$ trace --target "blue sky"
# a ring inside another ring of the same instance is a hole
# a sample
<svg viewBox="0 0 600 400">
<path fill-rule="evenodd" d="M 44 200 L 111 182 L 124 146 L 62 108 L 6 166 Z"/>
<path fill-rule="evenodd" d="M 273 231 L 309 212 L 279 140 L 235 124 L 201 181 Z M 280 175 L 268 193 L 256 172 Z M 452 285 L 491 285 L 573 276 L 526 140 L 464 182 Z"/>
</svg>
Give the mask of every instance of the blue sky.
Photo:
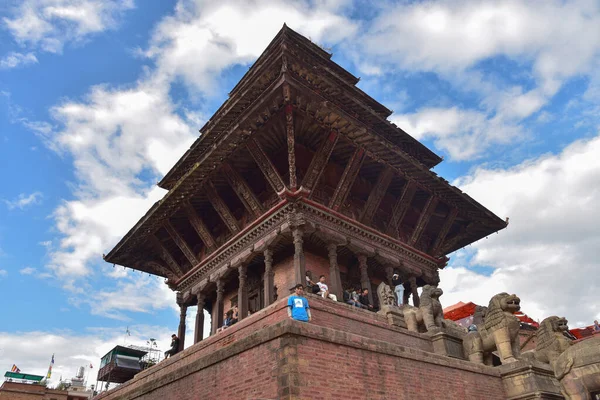
<svg viewBox="0 0 600 400">
<path fill-rule="evenodd" d="M 390 119 L 446 159 L 435 170 L 500 216 L 510 218 L 509 229 L 458 252 L 441 275 L 445 306 L 461 300 L 483 303 L 500 290 L 519 294 L 525 311 L 538 320 L 553 314 L 565 315 L 573 325 L 586 325 L 600 316 L 597 299 L 598 273 L 600 174 L 600 5 L 595 1 L 547 1 L 536 5 L 512 1 L 470 1 L 380 2 L 376 8 L 365 2 L 322 0 L 301 2 L 257 1 L 244 5 L 234 2 L 164 1 L 24 0 L 0 7 L 0 169 L 3 182 L 0 192 L 0 299 L 4 305 L 0 327 L 0 367 L 15 364 L 31 373 L 43 373 L 53 351 L 56 355 L 55 375 L 72 376 L 78 366 L 93 363 L 116 342 L 121 343 L 127 325 L 132 331 L 127 343 L 143 343 L 149 336 L 162 338 L 163 348 L 178 321 L 173 295 L 158 278 L 106 265 L 101 258 L 164 192 L 154 185 L 189 146 L 200 128 L 284 23 L 332 51 L 334 60 L 361 79 L 359 87 L 394 111 Z"/>
</svg>

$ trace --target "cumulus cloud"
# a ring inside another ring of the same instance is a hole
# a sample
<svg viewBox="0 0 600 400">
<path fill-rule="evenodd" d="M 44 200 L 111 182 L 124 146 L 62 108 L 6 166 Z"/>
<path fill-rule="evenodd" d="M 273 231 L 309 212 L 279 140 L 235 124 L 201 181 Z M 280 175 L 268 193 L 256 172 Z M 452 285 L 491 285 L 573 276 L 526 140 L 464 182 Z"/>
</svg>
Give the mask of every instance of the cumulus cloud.
<svg viewBox="0 0 600 400">
<path fill-rule="evenodd" d="M 496 118 L 489 119 L 485 113 L 478 111 L 461 109 L 457 107 L 449 108 L 424 108 L 415 113 L 399 115 L 392 118 L 393 122 L 404 129 L 417 139 L 433 139 L 436 147 L 445 149 L 454 160 L 468 160 L 476 158 L 485 150 L 499 144 L 508 144 L 523 137 L 523 131 L 521 127 L 515 124 L 507 124 Z"/>
<path fill-rule="evenodd" d="M 167 77 L 181 77 L 189 84 L 202 91 L 209 91 L 214 85 L 214 78 L 226 68 L 235 64 L 248 64 L 259 56 L 282 26 L 283 22 L 317 42 L 334 43 L 354 33 L 358 27 L 355 23 L 337 14 L 341 6 L 333 2 L 324 2 L 317 7 L 312 7 L 309 2 L 255 1 L 246 3 L 242 2 L 182 1 L 178 5 L 174 16 L 165 18 L 156 28 L 150 46 L 142 54 L 156 60 L 159 73 Z"/>
<path fill-rule="evenodd" d="M 23 54 L 16 52 L 10 52 L 1 59 L 0 60 L 0 69 L 8 69 L 15 68 L 32 64 L 38 63 L 37 57 L 32 53 Z"/>
<path fill-rule="evenodd" d="M 488 129 L 456 128 L 449 134 L 449 128 L 429 130 L 428 135 L 436 140 L 436 147 L 448 151 L 451 157 L 461 160 L 470 153 L 481 154 L 487 147 L 510 142 L 497 140 L 496 131 L 519 133 L 514 128 L 524 119 L 543 109 L 567 80 L 575 77 L 593 75 L 600 65 L 600 5 L 594 1 L 548 1 L 541 3 L 529 3 L 510 0 L 473 2 L 463 1 L 430 0 L 425 2 L 401 3 L 381 10 L 378 17 L 371 23 L 367 32 L 357 42 L 355 50 L 369 57 L 369 62 L 356 62 L 363 73 L 380 74 L 382 69 L 388 71 L 432 72 L 448 82 L 460 92 L 473 92 L 481 96 L 480 106 L 485 109 L 468 109 L 460 111 L 465 115 L 475 116 L 475 125 L 489 125 Z M 481 63 L 495 59 L 508 60 L 527 73 L 520 84 L 515 84 L 512 73 L 489 76 L 490 71 Z M 408 116 L 424 125 L 432 114 L 426 107 Z M 456 151 L 456 147 L 462 147 L 465 140 L 469 151 Z M 453 113 L 452 109 L 438 110 L 444 114 Z M 474 148 L 471 143 L 476 139 L 480 144 Z M 511 135 L 511 139 L 524 140 L 519 136 Z"/>
<path fill-rule="evenodd" d="M 600 310 L 597 299 L 597 289 L 600 285 L 600 276 L 597 272 L 600 241 L 597 225 L 600 218 L 600 158 L 600 135 L 591 139 L 574 142 L 557 155 L 547 155 L 527 161 L 509 169 L 479 169 L 455 182 L 463 190 L 499 215 L 511 217 L 508 229 L 472 245 L 471 265 L 486 265 L 492 268 L 491 276 L 483 275 L 456 263 L 442 272 L 442 287 L 446 290 L 445 298 L 448 305 L 460 300 L 486 304 L 492 295 L 501 291 L 515 293 L 521 297 L 523 310 L 534 318 L 541 319 L 551 315 L 562 315 L 567 317 L 572 325 L 588 325 L 595 319 L 600 318 Z"/>
<path fill-rule="evenodd" d="M 56 386 L 59 382 L 60 377 L 67 379 L 74 377 L 80 365 L 86 367 L 86 376 L 88 385 L 96 383 L 96 375 L 100 366 L 100 358 L 117 345 L 134 345 L 147 347 L 148 338 L 157 338 L 158 349 L 164 351 L 169 348 L 172 329 L 162 326 L 134 325 L 133 326 L 103 327 L 91 327 L 82 333 L 78 333 L 67 330 L 18 332 L 0 332 L 0 364 L 5 365 L 16 364 L 22 372 L 45 376 L 53 353 L 55 357 L 55 362 L 49 382 L 51 387 Z M 125 334 L 128 328 L 131 335 Z M 89 369 L 90 364 L 94 367 Z"/>
<path fill-rule="evenodd" d="M 26 0 L 20 2 L 11 9 L 9 15 L 2 20 L 4 26 L 18 43 L 27 47 L 53 53 L 60 53 L 65 43 L 81 41 L 89 36 L 115 27 L 120 17 L 124 11 L 133 8 L 133 0 Z"/>
<path fill-rule="evenodd" d="M 42 193 L 38 192 L 34 192 L 28 195 L 24 193 L 19 194 L 17 198 L 12 200 L 3 200 L 7 206 L 9 210 L 18 209 L 22 210 L 30 206 L 35 205 L 40 203 L 42 198 Z"/>
<path fill-rule="evenodd" d="M 4 270 L 5 269 L 0 269 L 0 278 L 3 277 L 7 276 L 8 275 L 8 271 Z"/>
</svg>

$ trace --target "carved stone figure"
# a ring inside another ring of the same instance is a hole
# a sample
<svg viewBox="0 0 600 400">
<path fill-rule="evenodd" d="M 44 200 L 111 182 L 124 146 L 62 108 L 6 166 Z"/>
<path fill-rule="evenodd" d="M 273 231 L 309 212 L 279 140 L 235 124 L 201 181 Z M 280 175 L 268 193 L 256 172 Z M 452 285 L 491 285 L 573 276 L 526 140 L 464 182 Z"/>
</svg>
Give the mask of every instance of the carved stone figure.
<svg viewBox="0 0 600 400">
<path fill-rule="evenodd" d="M 473 324 L 478 325 L 476 326 L 482 325 L 488 310 L 488 308 L 484 306 L 481 306 L 477 305 L 474 312 L 473 319 Z"/>
<path fill-rule="evenodd" d="M 387 306 L 395 306 L 397 305 L 394 293 L 389 286 L 385 282 L 381 282 L 377 289 L 377 293 L 380 303 L 380 307 Z"/>
<path fill-rule="evenodd" d="M 600 335 L 594 335 L 593 337 L 585 339 L 568 347 L 556 360 L 554 364 L 554 371 L 556 378 L 561 382 L 561 391 L 567 400 L 593 400 L 591 393 L 595 393 L 600 392 Z"/>
<path fill-rule="evenodd" d="M 465 352 L 469 359 L 474 362 L 484 363 L 484 357 L 487 364 L 491 364 L 490 354 L 497 349 L 502 364 L 514 362 L 519 358 L 520 352 L 520 344 L 518 338 L 520 323 L 519 319 L 512 314 L 520 310 L 520 300 L 518 296 L 505 293 L 501 293 L 496 295 L 490 300 L 483 324 L 478 326 L 478 331 L 469 333 L 465 338 L 463 344 Z"/>
<path fill-rule="evenodd" d="M 561 318 L 556 316 L 552 316 L 543 320 L 539 328 L 536 333 L 536 347 L 534 353 L 535 358 L 539 361 L 553 365 L 559 355 L 571 346 L 572 340 L 569 339 L 562 333 L 568 330 L 568 322 L 565 318 Z"/>
<path fill-rule="evenodd" d="M 404 305 L 404 315 L 405 321 L 409 330 L 415 332 L 426 332 L 436 327 L 441 328 L 445 326 L 444 322 L 443 311 L 439 298 L 443 293 L 442 289 L 441 289 L 431 285 L 424 285 L 420 300 L 420 304 L 418 308 L 408 305 Z"/>
</svg>

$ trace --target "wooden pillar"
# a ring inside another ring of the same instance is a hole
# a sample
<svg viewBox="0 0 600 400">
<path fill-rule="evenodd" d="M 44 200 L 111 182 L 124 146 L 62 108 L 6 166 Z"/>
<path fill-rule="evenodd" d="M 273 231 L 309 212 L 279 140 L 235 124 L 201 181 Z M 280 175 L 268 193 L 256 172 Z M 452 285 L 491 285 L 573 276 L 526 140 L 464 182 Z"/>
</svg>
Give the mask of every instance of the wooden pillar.
<svg viewBox="0 0 600 400">
<path fill-rule="evenodd" d="M 290 189 L 294 191 L 297 187 L 296 165 L 295 156 L 295 135 L 294 130 L 293 107 L 290 103 L 285 107 L 286 127 L 287 146 L 288 152 L 289 180 Z M 284 86 L 284 94 L 286 89 L 289 97 L 289 86 Z"/>
<path fill-rule="evenodd" d="M 265 249 L 264 252 L 265 265 L 264 282 L 264 304 L 266 308 L 268 306 L 274 302 L 274 273 L 272 269 L 273 255 L 273 249 Z"/>
<path fill-rule="evenodd" d="M 361 289 L 369 289 L 369 293 L 368 297 L 371 304 L 374 305 L 373 296 L 370 280 L 368 275 L 367 266 L 367 256 L 363 254 L 359 254 L 358 257 L 359 265 L 361 280 Z"/>
<path fill-rule="evenodd" d="M 216 297 L 216 309 L 214 309 L 212 317 L 212 334 L 215 334 L 217 329 L 223 324 L 223 306 L 224 284 L 224 279 L 218 279 L 216 283 L 217 284 Z"/>
<path fill-rule="evenodd" d="M 202 293 L 197 293 L 197 311 L 196 315 L 195 328 L 194 343 L 198 343 L 203 339 L 204 315 L 205 295 Z"/>
<path fill-rule="evenodd" d="M 247 277 L 247 267 L 244 263 L 238 267 L 239 288 L 238 286 L 238 305 L 239 321 L 248 316 L 248 291 L 246 279 Z"/>
<path fill-rule="evenodd" d="M 186 321 L 187 305 L 183 304 L 179 304 L 180 308 L 180 320 L 178 330 L 179 343 L 179 347 L 178 351 L 182 351 L 184 348 L 185 337 L 186 327 Z"/>
<path fill-rule="evenodd" d="M 294 247 L 294 258 L 295 284 L 301 283 L 299 284 L 306 285 L 306 275 L 305 258 L 303 248 L 303 231 L 299 228 L 294 228 L 292 231 Z"/>
<path fill-rule="evenodd" d="M 417 287 L 416 277 L 412 276 L 409 279 L 411 293 L 413 297 L 413 304 L 415 307 L 419 307 L 420 303 Z"/>
<path fill-rule="evenodd" d="M 336 296 L 339 301 L 343 302 L 343 291 L 339 267 L 337 259 L 337 245 L 333 243 L 328 243 L 327 247 L 330 266 L 329 273 L 330 271 L 330 292 Z"/>
</svg>

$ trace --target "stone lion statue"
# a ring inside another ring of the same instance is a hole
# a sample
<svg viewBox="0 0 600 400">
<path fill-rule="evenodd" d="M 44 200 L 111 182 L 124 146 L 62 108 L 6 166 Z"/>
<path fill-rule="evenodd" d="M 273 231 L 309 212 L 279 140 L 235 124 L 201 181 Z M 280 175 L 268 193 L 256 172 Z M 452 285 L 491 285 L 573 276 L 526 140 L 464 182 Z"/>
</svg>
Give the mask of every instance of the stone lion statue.
<svg viewBox="0 0 600 400">
<path fill-rule="evenodd" d="M 436 327 L 441 328 L 445 327 L 443 311 L 439 298 L 443 293 L 442 289 L 432 285 L 424 285 L 420 299 L 420 305 L 418 308 L 408 305 L 404 305 L 404 317 L 408 330 L 415 332 L 426 332 Z"/>
<path fill-rule="evenodd" d="M 397 304 L 394 294 L 389 285 L 388 286 L 385 282 L 381 282 L 377 288 L 377 293 L 380 303 L 380 307 L 387 306 L 396 306 Z"/>
<path fill-rule="evenodd" d="M 567 400 L 593 400 L 591 393 L 600 392 L 600 335 L 596 334 L 570 346 L 557 357 L 553 367 L 555 375 L 561 385 L 561 389 L 562 393 Z"/>
<path fill-rule="evenodd" d="M 553 365 L 560 354 L 570 347 L 573 341 L 569 339 L 562 333 L 568 331 L 568 321 L 564 318 L 555 316 L 551 316 L 542 321 L 539 328 L 536 333 L 536 347 L 534 353 L 535 359 L 542 362 Z"/>
<path fill-rule="evenodd" d="M 472 362 L 484 363 L 484 358 L 486 359 L 486 363 L 490 364 L 490 356 L 493 351 L 497 350 L 502 364 L 515 362 L 520 355 L 520 344 L 518 338 L 520 323 L 519 319 L 512 314 L 520 310 L 520 298 L 514 294 L 500 293 L 491 298 L 483 323 L 477 327 L 478 331 L 469 333 L 465 338 L 463 342 L 465 353 Z"/>
</svg>

